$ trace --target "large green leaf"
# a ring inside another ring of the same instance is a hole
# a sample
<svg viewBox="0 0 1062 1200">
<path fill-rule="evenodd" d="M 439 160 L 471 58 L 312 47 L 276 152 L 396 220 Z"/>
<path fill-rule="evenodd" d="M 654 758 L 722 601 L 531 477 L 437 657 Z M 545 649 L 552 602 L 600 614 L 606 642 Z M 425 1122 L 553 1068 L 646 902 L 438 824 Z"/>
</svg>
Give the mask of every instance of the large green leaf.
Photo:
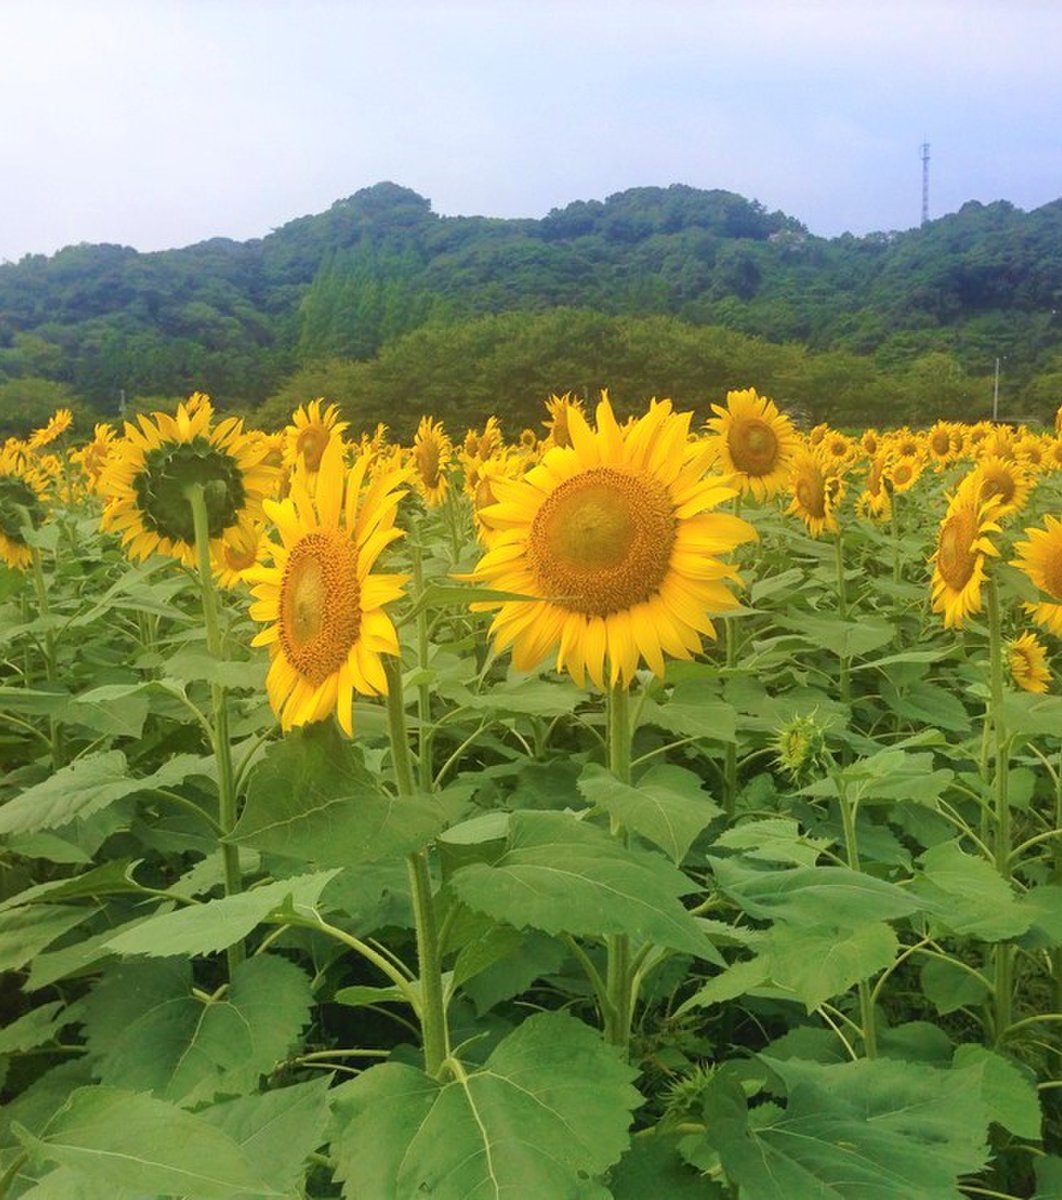
<svg viewBox="0 0 1062 1200">
<path fill-rule="evenodd" d="M 859 658 L 888 644 L 895 636 L 895 626 L 879 618 L 864 618 L 860 620 L 843 620 L 839 618 L 802 613 L 797 617 L 778 617 L 776 622 L 780 627 L 796 631 L 818 648 L 829 651 L 839 657 Z"/>
<path fill-rule="evenodd" d="M 248 1194 L 258 1197 L 281 1196 L 230 1136 L 194 1115 L 150 1096 L 99 1086 L 77 1089 L 39 1138 L 20 1127 L 17 1131 L 33 1164 L 56 1163 L 94 1181 L 156 1197 L 179 1196 L 194 1200 L 230 1200 Z"/>
<path fill-rule="evenodd" d="M 579 789 L 589 803 L 609 814 L 626 827 L 659 847 L 676 863 L 681 862 L 696 836 L 722 811 L 704 790 L 700 777 L 678 766 L 659 765 L 646 772 L 634 786 L 624 785 L 605 767 L 591 763 L 585 767 L 578 781 Z"/>
<path fill-rule="evenodd" d="M 727 829 L 714 840 L 715 846 L 742 851 L 747 858 L 805 866 L 814 866 L 820 855 L 830 844 L 829 839 L 813 837 L 801 832 L 798 822 L 788 817 L 774 817 L 745 822 Z"/>
<path fill-rule="evenodd" d="M 497 1046 L 482 1068 L 462 1072 L 459 1077 L 443 1084 L 408 1066 L 392 1063 L 373 1068 L 336 1090 L 339 1130 L 331 1149 L 350 1200 L 387 1200 L 431 1194 L 434 1200 L 572 1200 L 585 1194 L 580 1176 L 600 1174 L 620 1157 L 627 1145 L 631 1110 L 642 1100 L 631 1084 L 636 1072 L 600 1041 L 598 1033 L 563 1013 L 541 1013 L 526 1020 Z"/>
<path fill-rule="evenodd" d="M 0 903 L 0 911 L 33 903 L 54 903 L 63 899 L 88 898 L 121 894 L 153 894 L 150 889 L 144 888 L 132 878 L 132 871 L 139 861 L 125 858 L 112 860 L 83 873 L 64 879 L 52 880 L 26 888 Z"/>
<path fill-rule="evenodd" d="M 827 1065 L 797 1060 L 765 1060 L 786 1086 L 787 1104 L 749 1111 L 740 1085 L 719 1076 L 706 1089 L 704 1109 L 707 1142 L 719 1152 L 726 1173 L 741 1187 L 743 1194 L 761 1200 L 793 1200 L 805 1197 L 828 1200 L 960 1200 L 957 1177 L 981 1169 L 987 1157 L 985 1134 L 988 1116 L 975 1070 L 944 1070 L 885 1058 Z"/>
<path fill-rule="evenodd" d="M 985 941 L 997 941 L 1020 935 L 1032 925 L 1036 913 L 1021 904 L 1007 882 L 985 859 L 964 853 L 957 842 L 946 842 L 928 849 L 920 858 L 923 873 L 914 883 L 914 890 L 933 917 L 953 933 L 974 936 Z"/>
<path fill-rule="evenodd" d="M 12 971 L 20 969 L 41 951 L 65 933 L 91 916 L 91 909 L 55 905 L 17 908 L 0 913 L 0 971 Z"/>
<path fill-rule="evenodd" d="M 309 1018 L 311 999 L 309 979 L 297 965 L 281 957 L 260 955 L 244 961 L 234 970 L 230 986 L 220 998 L 204 1001 L 192 994 L 186 963 L 174 960 L 123 963 L 103 978 L 88 1003 L 85 1025 L 90 1049 L 97 1057 L 99 1077 L 104 1084 L 152 1093 L 164 1099 L 189 1105 L 208 1100 L 221 1093 L 240 1094 L 257 1088 L 259 1077 L 270 1073 L 296 1043 Z"/>
<path fill-rule="evenodd" d="M 509 850 L 493 864 L 473 863 L 454 872 L 451 884 L 458 896 L 472 908 L 519 929 L 534 927 L 553 934 L 564 933 L 590 936 L 619 932 L 721 962 L 717 952 L 677 897 L 695 890 L 695 883 L 658 855 L 626 848 L 603 831 L 569 815 L 556 813 L 520 812 L 511 816 Z"/>
<path fill-rule="evenodd" d="M 126 796 L 157 787 L 172 786 L 201 766 L 198 756 L 180 755 L 168 761 L 153 774 L 142 779 L 129 775 L 125 755 L 119 751 L 111 750 L 86 755 L 58 771 L 0 807 L 0 833 L 19 833 L 58 828 L 78 818 L 84 819 Z"/>
<path fill-rule="evenodd" d="M 920 901 L 902 888 L 874 877 L 840 866 L 797 867 L 779 870 L 758 869 L 730 860 L 712 860 L 716 878 L 720 888 L 751 916 L 761 919 L 779 919 L 797 925 L 830 925 L 849 929 L 878 920 L 888 920 L 908 915 L 920 908 Z"/>
<path fill-rule="evenodd" d="M 699 1174 L 685 1163 L 678 1151 L 679 1136 L 647 1132 L 633 1139 L 629 1150 L 609 1173 L 609 1186 L 614 1200 L 724 1200 L 726 1194 L 721 1186 Z"/>
<path fill-rule="evenodd" d="M 202 1110 L 197 1114 L 207 1123 L 219 1129 L 233 1140 L 262 1177 L 289 1196 L 302 1195 L 300 1186 L 305 1170 L 305 1160 L 322 1143 L 329 1114 L 328 1096 L 331 1080 L 327 1075 L 311 1081 L 257 1095 L 230 1100 Z M 253 1194 L 239 1200 L 256 1200 Z"/>
<path fill-rule="evenodd" d="M 640 719 L 642 723 L 656 726 L 682 737 L 728 742 L 736 741 L 736 711 L 731 705 L 715 697 L 699 682 L 691 681 L 677 683 L 670 697 L 660 703 L 650 702 L 641 709 Z"/>
<path fill-rule="evenodd" d="M 230 841 L 319 866 L 344 866 L 377 861 L 420 848 L 432 838 L 442 823 L 441 809 L 429 796 L 397 797 L 385 793 L 364 763 L 359 746 L 345 739 L 328 723 L 319 723 L 304 731 L 295 732 L 272 747 L 251 774 L 246 804 Z"/>
<path fill-rule="evenodd" d="M 313 914 L 317 900 L 329 881 L 339 873 L 337 868 L 328 871 L 299 876 L 260 886 L 248 892 L 218 899 L 155 916 L 112 937 L 105 945 L 106 949 L 116 954 L 159 957 L 206 954 L 222 950 L 245 937 L 260 923 L 270 916 L 291 909 L 305 917 Z"/>
<path fill-rule="evenodd" d="M 56 1038 L 63 1025 L 71 1023 L 71 1018 L 66 1015 L 66 1007 L 62 1001 L 51 1001 L 32 1009 L 0 1030 L 0 1055 L 16 1053 L 36 1048 Z"/>
<path fill-rule="evenodd" d="M 768 962 L 769 976 L 778 986 L 795 993 L 810 1012 L 818 1008 L 823 1002 L 848 990 L 853 985 L 892 965 L 898 949 L 898 939 L 892 927 L 882 922 L 872 922 L 842 929 L 825 926 L 795 927 L 779 922 L 772 927 L 762 951 Z"/>
<path fill-rule="evenodd" d="M 956 1047 L 953 1061 L 956 1068 L 972 1068 L 980 1071 L 982 1097 L 988 1108 L 990 1118 L 1017 1136 L 1032 1141 L 1042 1140 L 1042 1117 L 1039 1096 L 1034 1079 L 1013 1062 L 982 1045 L 970 1043 Z"/>
</svg>

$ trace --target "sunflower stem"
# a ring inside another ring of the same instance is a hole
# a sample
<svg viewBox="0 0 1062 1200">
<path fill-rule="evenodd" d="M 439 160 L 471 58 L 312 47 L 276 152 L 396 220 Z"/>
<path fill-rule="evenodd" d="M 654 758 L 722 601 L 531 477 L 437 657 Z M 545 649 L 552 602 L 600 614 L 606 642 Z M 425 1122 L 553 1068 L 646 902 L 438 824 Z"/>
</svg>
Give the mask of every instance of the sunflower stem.
<svg viewBox="0 0 1062 1200">
<path fill-rule="evenodd" d="M 415 917 L 419 972 L 419 1015 L 426 1074 L 438 1078 L 450 1056 L 449 1035 L 442 977 L 442 955 L 427 852 L 423 848 L 407 856 L 407 868 Z M 400 659 L 389 656 L 383 661 L 388 684 L 387 707 L 389 738 L 397 788 L 400 796 L 414 796 L 417 790 L 409 750 Z"/>
<path fill-rule="evenodd" d="M 725 744 L 723 808 L 728 822 L 732 820 L 736 810 L 737 788 L 737 740 Z M 725 658 L 728 678 L 736 666 L 738 657 L 738 640 L 736 620 L 731 617 L 724 619 Z"/>
<path fill-rule="evenodd" d="M 890 503 L 890 518 L 893 546 L 893 583 L 900 583 L 902 576 L 901 541 L 901 524 L 899 514 L 899 496 L 892 491 L 889 495 Z"/>
<path fill-rule="evenodd" d="M 1009 883 L 1011 878 L 1011 836 L 1008 785 L 1009 781 L 1009 749 L 1003 711 L 1004 691 L 1003 647 L 998 587 L 994 576 L 989 574 L 986 585 L 990 668 L 990 694 L 989 717 L 993 736 L 994 754 L 993 784 L 995 825 L 992 845 L 997 872 Z M 995 972 L 994 1001 L 995 1035 L 997 1044 L 1011 1023 L 1013 946 L 1005 942 L 999 942 L 994 946 Z"/>
<path fill-rule="evenodd" d="M 421 544 L 414 538 L 411 542 L 412 569 L 415 601 L 417 606 L 416 625 L 417 663 L 419 670 L 417 689 L 418 709 L 418 771 L 421 791 L 428 792 L 433 791 L 432 748 L 434 730 L 431 725 L 431 691 L 427 676 L 430 644 L 427 607 L 422 604 L 424 582 Z"/>
<path fill-rule="evenodd" d="M 857 872 L 861 869 L 858 848 L 856 821 L 858 802 L 851 799 L 846 785 L 839 771 L 834 771 L 834 782 L 838 793 L 844 836 L 846 859 L 849 868 Z M 877 1046 L 875 1008 L 875 995 L 868 980 L 864 979 L 857 983 L 860 1011 L 860 1021 L 865 1058 L 872 1059 L 877 1057 Z"/>
<path fill-rule="evenodd" d="M 848 609 L 843 549 L 843 531 L 838 528 L 835 544 L 836 576 L 839 618 L 845 622 L 848 617 Z M 843 652 L 840 656 L 840 674 L 839 681 L 841 702 L 846 708 L 850 707 L 851 697 L 849 656 Z"/>
<path fill-rule="evenodd" d="M 185 488 L 185 496 L 192 511 L 201 600 L 209 654 L 218 663 L 222 661 L 223 649 L 216 590 L 214 583 L 210 549 L 209 519 L 202 484 L 194 483 Z M 236 792 L 230 742 L 226 687 L 214 680 L 211 685 L 213 748 L 217 765 L 219 806 L 218 824 L 223 838 L 234 830 L 237 818 Z M 226 897 L 238 894 L 243 890 L 237 846 L 221 841 L 220 848 Z M 246 956 L 242 940 L 227 949 L 229 978 Z"/>
<path fill-rule="evenodd" d="M 605 1040 L 620 1049 L 625 1058 L 629 1055 L 630 1034 L 635 1001 L 634 976 L 632 971 L 630 937 L 626 934 L 613 934 L 606 937 L 607 955 L 606 987 L 609 1003 L 603 1014 Z M 621 681 L 617 681 L 610 686 L 607 702 L 607 728 L 609 768 L 621 784 L 629 786 L 631 781 L 631 751 L 632 733 L 627 686 Z M 625 830 L 619 821 L 612 817 L 611 826 L 613 836 L 625 840 Z"/>
<path fill-rule="evenodd" d="M 45 644 L 45 668 L 47 681 L 52 685 L 58 682 L 57 655 L 55 637 L 50 621 L 50 608 L 40 549 L 34 545 L 31 549 L 32 577 L 39 615 L 45 622 L 44 638 Z M 62 728 L 54 715 L 49 715 L 49 743 L 53 769 L 58 770 L 63 764 Z"/>
</svg>

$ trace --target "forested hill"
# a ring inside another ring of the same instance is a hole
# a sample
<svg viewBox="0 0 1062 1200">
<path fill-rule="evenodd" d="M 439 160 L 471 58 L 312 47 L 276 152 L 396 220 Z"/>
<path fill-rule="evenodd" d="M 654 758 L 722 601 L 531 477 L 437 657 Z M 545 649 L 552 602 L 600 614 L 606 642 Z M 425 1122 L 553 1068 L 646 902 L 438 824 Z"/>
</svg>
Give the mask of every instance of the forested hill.
<svg viewBox="0 0 1062 1200">
<path fill-rule="evenodd" d="M 878 372 L 904 372 L 927 354 L 965 379 L 983 378 L 1001 356 L 1009 383 L 1025 408 L 1047 407 L 1062 381 L 1062 199 L 1027 214 L 1006 202 L 965 204 L 959 212 L 905 232 L 825 239 L 811 235 L 799 221 L 732 193 L 681 186 L 631 189 L 600 201 L 578 201 L 539 220 L 437 216 L 427 200 L 406 188 L 382 182 L 337 202 L 327 212 L 294 220 L 261 239 L 240 243 L 220 238 L 178 250 L 144 254 L 115 245 L 82 245 L 0 266 L 0 401 L 42 379 L 56 381 L 103 411 L 113 411 L 118 396 L 177 395 L 197 387 L 232 405 L 256 404 L 282 390 L 286 379 L 330 360 L 373 360 L 382 348 L 421 326 L 453 325 L 504 312 L 541 314 L 564 306 L 616 318 L 672 317 L 686 326 L 712 327 L 823 352 L 866 356 Z"/>
</svg>

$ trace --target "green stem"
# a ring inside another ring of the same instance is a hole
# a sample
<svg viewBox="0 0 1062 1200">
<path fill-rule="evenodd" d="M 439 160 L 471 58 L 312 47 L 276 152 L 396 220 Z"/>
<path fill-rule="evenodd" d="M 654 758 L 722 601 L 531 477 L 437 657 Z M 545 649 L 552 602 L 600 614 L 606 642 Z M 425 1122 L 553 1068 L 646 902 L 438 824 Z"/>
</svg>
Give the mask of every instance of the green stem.
<svg viewBox="0 0 1062 1200">
<path fill-rule="evenodd" d="M 419 1015 L 426 1073 L 437 1078 L 450 1057 L 449 1036 L 442 978 L 441 950 L 427 854 L 423 849 L 406 856 L 416 926 L 419 972 Z M 389 737 L 397 788 L 400 796 L 413 796 L 416 792 L 407 736 L 400 659 L 389 657 L 384 660 L 388 686 L 387 703 Z"/>
<path fill-rule="evenodd" d="M 994 751 L 993 783 L 995 824 L 992 844 L 997 871 L 1009 884 L 1011 877 L 1011 832 L 1008 787 L 1009 773 L 1009 749 L 1003 711 L 1004 689 L 1003 647 L 998 589 L 994 576 L 989 575 L 986 586 L 990 668 L 990 693 L 989 716 L 993 735 Z M 1003 941 L 994 945 L 994 1022 L 996 1043 L 1000 1041 L 1011 1023 L 1013 946 Z"/>
<path fill-rule="evenodd" d="M 628 934 L 611 934 L 606 939 L 608 953 L 606 979 L 606 987 L 609 1003 L 603 1015 L 605 1040 L 619 1048 L 626 1058 L 628 1054 L 635 999 L 633 984 L 630 938 Z M 610 687 L 607 704 L 607 731 L 609 768 L 620 783 L 629 786 L 631 779 L 631 747 L 632 735 L 629 706 L 629 693 L 624 683 L 620 680 Z M 625 829 L 614 817 L 611 824 L 613 836 L 625 839 Z"/>
<path fill-rule="evenodd" d="M 423 596 L 423 579 L 422 550 L 418 540 L 412 540 L 411 545 L 414 602 L 417 606 L 416 623 L 417 661 L 420 676 L 417 687 L 418 743 L 418 771 L 421 790 L 429 793 L 432 789 L 432 753 L 433 731 L 431 724 L 431 690 L 426 675 L 429 658 L 429 636 L 427 608 L 421 603 Z"/>
<path fill-rule="evenodd" d="M 222 662 L 223 647 L 210 550 L 209 520 L 202 484 L 194 483 L 185 488 L 185 496 L 192 510 L 197 564 L 208 651 L 215 662 Z M 236 792 L 230 742 L 226 688 L 219 683 L 211 682 L 211 697 L 213 714 L 212 739 L 218 774 L 219 815 L 218 822 L 223 838 L 235 828 L 237 817 Z M 238 894 L 243 890 L 237 846 L 221 841 L 220 848 L 226 897 Z M 241 939 L 227 950 L 229 977 L 245 957 L 244 944 Z"/>
<path fill-rule="evenodd" d="M 27 1152 L 20 1152 L 12 1161 L 0 1179 L 0 1200 L 7 1196 L 12 1185 L 28 1161 L 28 1156 Z"/>
<path fill-rule="evenodd" d="M 854 871 L 860 871 L 856 826 L 857 803 L 849 798 L 846 786 L 838 775 L 835 779 L 840 805 L 843 826 L 847 865 Z M 875 997 L 868 980 L 859 980 L 857 985 L 860 1009 L 861 1027 L 865 1056 L 869 1059 L 877 1058 L 877 1045 L 875 1011 L 874 1005 Z"/>
<path fill-rule="evenodd" d="M 901 525 L 899 515 L 899 497 L 894 491 L 890 496 L 890 520 L 893 544 L 893 583 L 900 583 L 902 576 L 901 545 Z"/>
<path fill-rule="evenodd" d="M 50 620 L 50 608 L 40 551 L 35 545 L 31 550 L 32 574 L 34 588 L 39 614 L 44 620 L 45 660 L 46 678 L 50 684 L 56 684 L 58 680 L 57 654 L 55 637 Z M 54 716 L 49 716 L 49 740 L 53 769 L 58 770 L 63 764 L 62 728 Z"/>
<path fill-rule="evenodd" d="M 726 743 L 725 748 L 723 808 L 728 821 L 733 819 L 736 809 L 737 785 L 737 755 L 738 749 L 736 741 Z M 728 677 L 736 666 L 738 655 L 738 638 L 735 618 L 725 618 L 724 623 L 724 633 L 726 664 Z"/>
<path fill-rule="evenodd" d="M 843 552 L 843 532 L 838 528 L 835 544 L 836 578 L 839 616 L 842 621 L 847 620 L 848 610 Z M 850 660 L 846 654 L 841 654 L 840 659 L 840 700 L 846 708 L 850 707 L 851 699 L 850 672 Z"/>
</svg>

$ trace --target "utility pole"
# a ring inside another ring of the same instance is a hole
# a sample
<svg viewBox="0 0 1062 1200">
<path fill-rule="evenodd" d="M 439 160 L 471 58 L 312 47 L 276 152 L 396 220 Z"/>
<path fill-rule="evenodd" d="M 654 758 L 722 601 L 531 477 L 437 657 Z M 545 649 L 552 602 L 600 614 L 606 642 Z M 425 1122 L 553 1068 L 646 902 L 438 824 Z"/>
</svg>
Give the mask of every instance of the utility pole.
<svg viewBox="0 0 1062 1200">
<path fill-rule="evenodd" d="M 925 226 L 929 219 L 929 143 L 923 143 L 921 147 L 922 167 L 922 196 L 921 225 Z"/>
</svg>

